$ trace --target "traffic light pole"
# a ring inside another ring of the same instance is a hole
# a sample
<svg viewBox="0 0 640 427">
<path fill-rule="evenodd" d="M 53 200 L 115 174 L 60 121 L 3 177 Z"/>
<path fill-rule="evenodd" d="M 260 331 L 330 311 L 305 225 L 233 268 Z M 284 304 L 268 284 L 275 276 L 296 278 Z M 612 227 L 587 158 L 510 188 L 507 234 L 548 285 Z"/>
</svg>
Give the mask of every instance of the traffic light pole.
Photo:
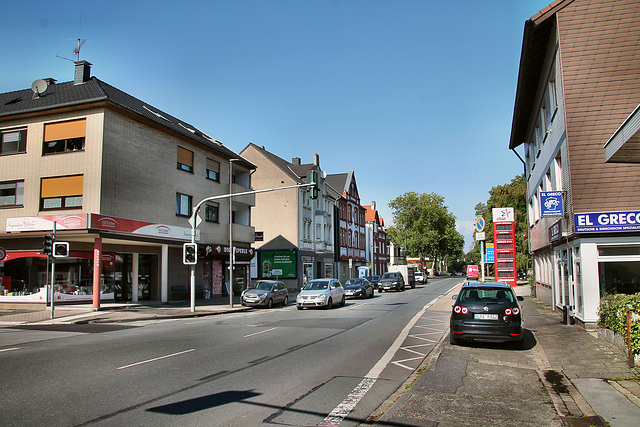
<svg viewBox="0 0 640 427">
<path fill-rule="evenodd" d="M 191 243 L 195 243 L 196 229 L 198 224 L 197 221 L 197 214 L 202 205 L 208 201 L 217 200 L 241 196 L 282 190 L 296 188 L 314 187 L 318 185 L 318 182 L 311 182 L 307 184 L 300 184 L 288 186 L 267 189 L 247 191 L 248 192 L 233 193 L 205 198 L 199 202 L 193 210 L 192 216 L 190 217 L 189 222 L 191 226 Z M 190 265 L 190 283 L 191 291 L 190 295 L 191 299 L 191 312 L 195 312 L 195 265 Z M 232 299 L 233 286 L 231 282 L 229 285 L 230 300 L 232 306 Z M 230 249 L 231 255 L 230 260 L 233 260 L 232 236 L 230 236 Z M 230 215 L 229 221 L 233 220 Z M 231 264 L 229 268 L 233 268 Z M 232 230 L 231 225 L 229 230 Z M 229 276 L 232 277 L 232 272 Z"/>
<path fill-rule="evenodd" d="M 54 317 L 54 312 L 55 282 L 55 257 L 47 255 L 51 260 L 51 316 L 50 316 L 52 320 Z M 53 221 L 53 242 L 55 242 L 56 228 L 56 221 Z M 53 244 L 52 247 L 53 250 Z"/>
</svg>

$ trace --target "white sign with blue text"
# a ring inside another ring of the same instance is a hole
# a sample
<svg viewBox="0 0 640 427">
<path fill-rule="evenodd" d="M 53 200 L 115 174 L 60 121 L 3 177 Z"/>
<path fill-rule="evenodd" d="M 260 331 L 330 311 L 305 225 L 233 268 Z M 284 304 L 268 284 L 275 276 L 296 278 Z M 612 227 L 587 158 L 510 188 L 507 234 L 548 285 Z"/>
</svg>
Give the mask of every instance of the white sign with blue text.
<svg viewBox="0 0 640 427">
<path fill-rule="evenodd" d="M 585 213 L 578 214 L 574 214 L 574 220 L 575 232 L 601 232 L 624 231 L 636 231 L 640 230 L 640 211 L 628 211 L 626 212 Z"/>
<path fill-rule="evenodd" d="M 540 192 L 541 216 L 545 217 L 564 216 L 563 207 L 563 200 L 562 191 L 555 191 L 551 192 Z"/>
</svg>

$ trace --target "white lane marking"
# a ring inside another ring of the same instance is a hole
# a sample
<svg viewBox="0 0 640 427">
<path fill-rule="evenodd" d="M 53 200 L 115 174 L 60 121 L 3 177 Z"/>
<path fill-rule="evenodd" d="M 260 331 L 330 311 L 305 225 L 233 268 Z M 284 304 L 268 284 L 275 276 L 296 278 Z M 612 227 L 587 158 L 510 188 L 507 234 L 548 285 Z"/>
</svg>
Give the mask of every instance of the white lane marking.
<svg viewBox="0 0 640 427">
<path fill-rule="evenodd" d="M 436 298 L 423 307 L 411 320 L 405 327 L 385 354 L 356 387 L 319 425 L 323 427 L 332 427 L 339 426 L 341 423 L 355 407 L 375 383 L 382 372 L 397 352 L 409 333 L 411 329 L 417 322 L 428 308 L 436 302 L 439 298 Z"/>
<path fill-rule="evenodd" d="M 242 338 L 245 338 L 257 335 L 278 329 L 276 327 L 265 330 L 247 335 L 246 335 Z"/>
<path fill-rule="evenodd" d="M 147 360 L 120 367 L 117 368 L 117 370 L 125 369 L 131 367 L 139 365 L 144 364 L 163 359 L 176 356 L 195 351 L 195 349 L 192 349 L 188 350 L 172 354 L 159 357 Z"/>
<path fill-rule="evenodd" d="M 4 352 L 9 351 L 17 350 L 20 348 L 16 347 L 14 348 L 1 349 L 0 352 Z"/>
<path fill-rule="evenodd" d="M 392 364 L 396 364 L 395 365 L 406 369 L 412 371 L 416 369 L 415 367 L 412 367 L 404 365 L 403 362 L 407 362 L 416 360 L 420 360 L 424 358 L 424 354 L 423 356 L 419 357 L 412 358 L 395 361 L 392 362 Z"/>
</svg>

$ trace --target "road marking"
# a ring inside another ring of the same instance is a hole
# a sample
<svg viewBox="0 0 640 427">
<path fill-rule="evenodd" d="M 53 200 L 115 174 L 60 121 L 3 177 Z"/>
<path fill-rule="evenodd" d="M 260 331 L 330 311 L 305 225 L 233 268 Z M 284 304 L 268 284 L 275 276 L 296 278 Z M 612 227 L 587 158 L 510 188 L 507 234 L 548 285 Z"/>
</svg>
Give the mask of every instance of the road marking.
<svg viewBox="0 0 640 427">
<path fill-rule="evenodd" d="M 17 350 L 20 348 L 16 347 L 14 348 L 1 349 L 0 352 L 4 352 L 9 351 Z"/>
<path fill-rule="evenodd" d="M 257 335 L 278 329 L 276 327 L 265 330 L 247 335 L 246 335 L 242 338 L 245 338 Z"/>
<path fill-rule="evenodd" d="M 139 362 L 132 364 L 120 367 L 117 368 L 117 370 L 125 369 L 131 367 L 139 365 L 144 364 L 163 359 L 176 356 L 195 351 L 195 349 L 192 349 L 188 350 L 172 354 L 155 358 L 144 361 Z"/>
<path fill-rule="evenodd" d="M 411 320 L 405 327 L 387 351 L 374 367 L 369 372 L 358 385 L 319 425 L 323 427 L 333 427 L 338 426 L 348 415 L 365 395 L 373 386 L 384 369 L 391 361 L 408 335 L 411 329 L 418 321 L 421 317 L 439 298 L 436 298 L 423 307 Z M 411 360 L 407 358 L 405 361 Z"/>
</svg>

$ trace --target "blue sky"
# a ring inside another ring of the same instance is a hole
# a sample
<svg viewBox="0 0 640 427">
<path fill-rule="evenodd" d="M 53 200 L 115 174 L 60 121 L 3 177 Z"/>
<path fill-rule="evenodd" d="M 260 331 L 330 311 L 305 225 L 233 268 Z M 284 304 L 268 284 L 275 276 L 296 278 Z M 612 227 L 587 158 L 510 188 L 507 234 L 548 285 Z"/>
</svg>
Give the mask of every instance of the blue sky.
<svg viewBox="0 0 640 427">
<path fill-rule="evenodd" d="M 73 63 L 73 52 L 78 38 L 86 39 L 79 57 L 92 63 L 92 75 L 197 127 L 239 153 L 250 141 L 285 159 L 300 157 L 305 164 L 313 161 L 313 152 L 319 153 L 321 167 L 330 174 L 354 170 L 363 206 L 375 202 L 388 227 L 393 222 L 388 202 L 409 191 L 440 194 L 457 220 L 458 230 L 466 237 L 465 252 L 471 246 L 475 204 L 487 201 L 491 187 L 508 183 L 523 170 L 521 162 L 508 148 L 524 22 L 552 0 L 303 0 L 121 1 L 117 0 L 47 1 L 24 0 L 4 2 L 0 20 L 3 66 L 0 72 L 0 93 L 28 88 L 35 79 L 51 77 L 61 82 L 73 80 Z"/>
</svg>

